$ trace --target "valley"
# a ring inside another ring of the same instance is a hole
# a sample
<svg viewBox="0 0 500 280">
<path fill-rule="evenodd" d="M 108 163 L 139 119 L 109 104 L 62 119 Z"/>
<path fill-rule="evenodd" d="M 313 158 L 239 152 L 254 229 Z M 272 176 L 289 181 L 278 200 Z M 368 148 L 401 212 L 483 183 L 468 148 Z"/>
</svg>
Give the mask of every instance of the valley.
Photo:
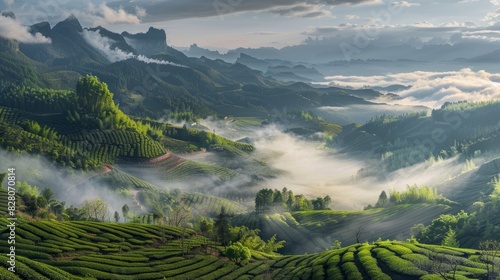
<svg viewBox="0 0 500 280">
<path fill-rule="evenodd" d="M 464 54 L 460 45 L 408 52 L 408 46 L 394 46 L 394 61 L 377 63 L 366 56 L 366 60 L 339 63 L 337 55 L 327 55 L 321 60 L 305 54 L 310 63 L 292 59 L 306 44 L 279 49 L 235 49 L 222 54 L 194 45 L 182 51 L 168 44 L 165 30 L 151 26 L 146 32 L 116 32 L 103 26 L 83 27 L 79 18 L 73 14 L 56 23 L 42 22 L 25 27 L 29 35 L 44 42 L 26 42 L 0 35 L 0 228 L 0 279 L 436 279 L 495 279 L 499 277 L 500 237 L 500 102 L 496 96 L 499 78 L 491 64 L 483 70 L 455 67 L 465 60 L 481 68 L 485 62 L 480 56 L 458 59 L 451 56 Z M 422 59 L 443 49 L 450 51 L 441 69 L 433 69 Z M 396 69 L 405 55 L 419 61 L 403 68 L 409 72 L 376 76 L 377 69 Z M 488 55 L 496 55 L 491 44 L 480 49 Z M 460 78 L 474 79 L 476 85 L 460 84 Z M 17 21 L 14 15 L 2 14 L 2 21 Z M 370 63 L 380 68 L 365 69 L 364 77 L 359 72 Z M 326 39 L 315 43 L 322 49 Z M 447 88 L 440 88 L 444 82 L 453 84 Z M 383 48 L 377 45 L 372 51 L 377 53 Z M 9 228 L 15 217 L 15 230 Z"/>
</svg>

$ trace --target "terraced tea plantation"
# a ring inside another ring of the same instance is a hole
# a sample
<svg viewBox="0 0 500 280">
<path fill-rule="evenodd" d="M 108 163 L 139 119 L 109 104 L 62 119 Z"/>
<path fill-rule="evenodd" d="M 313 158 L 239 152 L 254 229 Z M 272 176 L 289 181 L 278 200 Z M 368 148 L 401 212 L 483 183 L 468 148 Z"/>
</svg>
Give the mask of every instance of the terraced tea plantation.
<svg viewBox="0 0 500 280">
<path fill-rule="evenodd" d="M 472 250 L 427 245 L 385 241 L 372 244 L 367 243 L 354 245 L 344 248 L 317 254 L 298 256 L 287 256 L 273 262 L 270 269 L 272 279 L 423 279 L 476 279 L 484 277 L 487 273 L 486 264 L 479 262 L 479 252 Z"/>
<path fill-rule="evenodd" d="M 206 239 L 196 235 L 190 230 L 185 230 L 183 239 L 183 230 L 179 228 L 138 224 L 119 224 L 88 222 L 34 222 L 20 224 L 16 229 L 16 274 L 9 273 L 5 267 L 7 259 L 8 248 L 6 240 L 7 231 L 3 230 L 0 236 L 1 260 L 0 279 L 164 279 L 220 279 L 225 275 L 233 279 L 245 275 L 252 278 L 259 274 L 259 268 L 265 264 L 265 260 L 255 260 L 243 267 L 218 256 L 220 252 L 218 246 L 211 247 L 208 254 L 200 246 L 209 243 Z M 2 229 L 7 221 L 3 218 Z"/>
<path fill-rule="evenodd" d="M 43 126 L 51 128 L 58 134 L 60 139 L 54 140 L 52 142 L 61 144 L 68 149 L 74 151 L 79 151 L 84 155 L 101 162 L 113 162 L 118 159 L 135 161 L 144 160 L 156 157 L 166 153 L 165 148 L 159 143 L 142 134 L 135 131 L 111 130 L 86 132 L 74 124 L 67 122 L 63 114 L 36 114 L 12 108 L 0 107 L 0 122 L 4 122 L 10 125 L 22 125 L 23 122 L 30 121 L 34 121 Z M 30 138 L 35 138 L 39 141 L 43 141 L 44 138 L 34 134 L 22 131 Z"/>
<path fill-rule="evenodd" d="M 242 204 L 235 201 L 216 196 L 206 194 L 196 193 L 186 193 L 183 200 L 186 206 L 190 209 L 196 213 L 206 214 L 213 213 L 218 213 L 222 206 L 229 212 L 227 213 L 236 214 L 244 213 L 248 212 L 249 208 Z"/>
<path fill-rule="evenodd" d="M 237 173 L 230 169 L 221 166 L 208 164 L 185 159 L 173 154 L 166 154 L 160 161 L 152 163 L 148 162 L 136 164 L 124 164 L 118 165 L 121 169 L 140 178 L 142 173 L 150 173 L 155 174 L 167 182 L 184 182 L 187 180 L 192 180 L 196 178 L 206 178 L 206 177 L 223 180 L 227 180 L 235 176 Z"/>
<path fill-rule="evenodd" d="M 6 271 L 8 247 L 6 240 L 8 232 L 5 228 L 6 220 L 2 219 L 1 225 L 3 229 L 0 233 L 0 260 L 2 264 L 0 274 L 1 279 L 183 279 L 381 279 L 441 279 L 442 275 L 457 279 L 483 278 L 487 273 L 486 264 L 479 262 L 479 252 L 474 250 L 450 248 L 446 247 L 388 241 L 353 245 L 348 247 L 316 254 L 275 257 L 252 251 L 252 259 L 242 264 L 236 264 L 223 256 L 223 248 L 190 230 L 164 226 L 140 224 L 125 224 L 90 222 L 26 222 L 16 226 L 16 274 Z"/>
</svg>

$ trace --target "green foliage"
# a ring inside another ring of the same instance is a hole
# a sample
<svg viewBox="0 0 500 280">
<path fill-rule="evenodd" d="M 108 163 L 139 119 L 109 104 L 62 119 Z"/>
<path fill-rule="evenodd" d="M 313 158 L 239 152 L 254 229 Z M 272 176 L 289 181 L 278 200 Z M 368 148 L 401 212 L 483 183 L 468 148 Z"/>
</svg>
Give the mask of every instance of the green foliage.
<svg viewBox="0 0 500 280">
<path fill-rule="evenodd" d="M 328 195 L 323 198 L 322 197 L 318 197 L 310 202 L 313 204 L 314 210 L 324 210 L 329 209 L 329 205 L 331 201 L 331 199 Z"/>
<path fill-rule="evenodd" d="M 387 265 L 390 269 L 407 276 L 421 276 L 427 273 L 422 271 L 411 262 L 401 258 L 397 256 L 392 252 L 384 248 L 376 248 L 372 251 L 376 253 L 377 258 Z"/>
<path fill-rule="evenodd" d="M 345 274 L 348 280 L 349 279 L 361 279 L 363 278 L 361 273 L 354 262 L 344 262 L 341 267 Z"/>
<path fill-rule="evenodd" d="M 277 241 L 276 234 L 275 234 L 266 242 L 264 248 L 263 247 L 263 252 L 268 253 L 274 253 L 278 251 L 280 249 L 284 247 L 284 243 L 287 241 L 280 240 L 282 241 Z"/>
<path fill-rule="evenodd" d="M 496 204 L 500 204 L 500 175 L 497 175 L 492 181 L 488 183 L 488 186 L 493 189 L 493 190 L 489 197 L 492 203 Z"/>
<path fill-rule="evenodd" d="M 45 155 L 61 165 L 76 168 L 88 169 L 97 167 L 97 163 L 86 155 L 76 150 L 70 148 L 66 146 L 61 142 L 57 140 L 44 138 L 41 136 L 30 133 L 22 129 L 21 127 L 5 123 L 0 120 L 0 145 L 3 148 L 8 151 L 15 151 L 19 153 L 27 152 L 36 155 L 38 154 Z M 0 106 L 0 119 L 4 109 Z"/>
<path fill-rule="evenodd" d="M 64 110 L 48 114 L 37 114 L 37 109 L 28 112 L 10 108 L 0 107 L 0 145 L 8 150 L 24 151 L 34 154 L 42 154 L 46 155 L 62 165 L 74 168 L 88 169 L 95 168 L 99 162 L 113 162 L 119 158 L 153 158 L 165 153 L 164 147 L 153 139 L 162 140 L 162 132 L 156 127 L 129 118 L 113 103 L 112 96 L 106 85 L 93 76 L 85 76 L 80 79 L 77 85 L 77 94 L 63 94 L 57 98 L 66 99 Z M 29 100 L 46 97 L 32 97 L 38 93 L 26 91 L 14 102 L 18 108 L 26 109 L 21 105 Z"/>
<path fill-rule="evenodd" d="M 460 245 L 458 241 L 457 240 L 455 231 L 450 228 L 448 232 L 446 234 L 441 244 L 444 246 L 453 247 L 460 247 Z"/>
<path fill-rule="evenodd" d="M 377 203 L 376 202 L 375 207 L 380 208 L 384 208 L 388 206 L 389 204 L 389 198 L 384 190 L 383 190 L 379 196 Z"/>
<path fill-rule="evenodd" d="M 100 198 L 95 198 L 97 199 L 87 199 L 83 201 L 81 205 L 81 209 L 83 210 L 84 216 L 86 219 L 94 221 L 104 221 L 107 219 L 108 215 L 108 209 L 109 205 L 105 200 Z"/>
<path fill-rule="evenodd" d="M 442 197 L 442 196 L 437 193 L 437 189 L 428 187 L 424 185 L 419 187 L 417 185 L 407 186 L 406 191 L 401 191 L 391 190 L 390 195 L 389 202 L 395 205 L 404 204 L 434 203 L 440 203 L 449 204 L 452 202 Z M 376 205 L 382 205 L 387 206 L 388 204 L 386 194 L 384 197 L 385 191 L 380 196 L 378 201 Z"/>
<path fill-rule="evenodd" d="M 264 213 L 275 212 L 282 213 L 286 209 L 290 211 L 322 210 L 328 209 L 331 199 L 328 195 L 324 197 L 318 197 L 312 200 L 308 200 L 304 195 L 294 195 L 292 191 L 285 188 L 282 191 L 269 189 L 262 189 L 256 194 L 255 201 L 255 209 L 257 213 Z"/>
<path fill-rule="evenodd" d="M 78 119 L 79 123 L 87 128 L 102 128 L 103 125 L 99 125 L 99 121 L 105 125 L 117 128 L 136 128 L 135 122 L 134 122 L 123 114 L 114 103 L 113 99 L 113 95 L 108 89 L 107 85 L 99 81 L 97 77 L 88 75 L 79 79 L 76 88 L 75 102 L 76 106 L 75 111 L 77 114 L 74 115 L 68 111 L 68 116 L 76 120 Z"/>
<path fill-rule="evenodd" d="M 38 187 L 36 186 L 31 187 L 26 181 L 21 182 L 17 181 L 16 184 L 17 193 L 21 195 L 27 195 L 33 197 L 38 197 Z"/>
<path fill-rule="evenodd" d="M 341 243 L 342 244 L 339 240 L 335 240 L 333 244 L 331 245 L 329 249 L 332 250 L 336 250 L 341 248 L 342 247 Z"/>
<path fill-rule="evenodd" d="M 225 251 L 225 254 L 229 259 L 234 261 L 239 264 L 240 263 L 249 260 L 251 256 L 250 250 L 239 242 L 236 242 L 236 243 L 227 247 Z"/>
<path fill-rule="evenodd" d="M 214 224 L 214 225 L 217 241 L 220 241 L 222 245 L 226 246 L 229 242 L 231 238 L 231 233 L 230 235 L 231 227 L 231 222 L 230 222 L 228 213 L 226 211 L 225 207 L 222 206 L 220 211 Z"/>
<path fill-rule="evenodd" d="M 387 274 L 383 273 L 379 266 L 378 267 L 377 259 L 372 256 L 370 250 L 362 250 L 358 251 L 358 257 L 359 261 L 370 278 L 371 279 L 383 280 L 386 279 L 392 279 Z"/>
<path fill-rule="evenodd" d="M 222 151 L 228 152 L 231 155 L 244 155 L 250 152 L 254 151 L 255 148 L 251 145 L 244 143 L 232 141 L 211 132 L 207 132 L 202 130 L 189 129 L 185 127 L 180 128 L 171 126 L 163 126 L 163 136 L 192 143 L 199 147 L 219 152 Z"/>
<path fill-rule="evenodd" d="M 469 254 L 478 257 L 480 252 L 471 250 L 466 254 L 436 246 L 425 245 L 425 249 L 416 245 L 399 242 L 383 242 L 367 245 L 358 245 L 317 254 L 276 257 L 259 261 L 251 260 L 251 251 L 240 242 L 236 242 L 224 249 L 224 255 L 234 261 L 245 265 L 229 264 L 222 259 L 191 249 L 188 257 L 182 257 L 177 245 L 181 242 L 179 235 L 172 235 L 172 239 L 161 245 L 123 246 L 123 244 L 143 237 L 139 235 L 132 236 L 124 241 L 108 239 L 99 243 L 84 241 L 84 234 L 94 233 L 99 237 L 104 237 L 115 231 L 130 234 L 134 233 L 157 232 L 162 229 L 172 234 L 182 229 L 144 225 L 133 225 L 110 223 L 78 222 L 44 222 L 45 233 L 38 245 L 20 245 L 16 266 L 21 272 L 22 279 L 26 279 L 26 275 L 37 275 L 38 279 L 77 279 L 90 276 L 100 279 L 190 279 L 260 279 L 272 273 L 273 279 L 293 279 L 297 278 L 312 279 L 360 279 L 364 277 L 383 280 L 398 277 L 419 277 L 435 273 L 443 273 L 461 275 L 468 278 L 483 279 L 487 274 L 486 265 L 479 262 L 479 258 L 467 258 Z M 79 238 L 57 239 L 55 234 L 61 234 L 61 227 L 72 230 Z M 195 237 L 190 237 L 184 241 L 189 243 L 191 248 L 196 248 L 204 243 Z M 70 260 L 56 258 L 61 250 L 65 253 L 74 252 Z M 34 229 L 40 227 L 36 222 L 27 227 L 33 233 L 40 234 Z M 49 252 L 42 254 L 26 253 L 27 250 Z M 160 236 L 150 236 L 149 239 L 158 240 Z M 92 231 L 83 230 L 87 224 Z M 435 265 L 429 266 L 430 257 Z M 48 241 L 55 241 L 63 243 L 52 243 Z M 59 246 L 59 251 L 52 246 Z M 93 248 L 94 253 L 88 252 Z M 454 267 L 454 263 L 461 264 Z M 7 267 L 3 263 L 0 267 Z"/>
<path fill-rule="evenodd" d="M 4 106 L 32 112 L 40 114 L 57 113 L 62 113 L 66 111 L 68 107 L 72 107 L 71 101 L 74 97 L 75 93 L 71 91 L 61 90 L 46 89 L 24 86 L 11 85 L 10 85 L 3 90 L 3 91 L 0 95 L 0 103 Z"/>
</svg>

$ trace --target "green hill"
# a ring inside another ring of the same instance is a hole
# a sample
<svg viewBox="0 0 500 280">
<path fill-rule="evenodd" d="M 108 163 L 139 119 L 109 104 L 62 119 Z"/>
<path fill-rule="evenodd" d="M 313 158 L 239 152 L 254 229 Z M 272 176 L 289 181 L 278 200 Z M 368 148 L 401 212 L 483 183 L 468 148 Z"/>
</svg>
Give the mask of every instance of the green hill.
<svg viewBox="0 0 500 280">
<path fill-rule="evenodd" d="M 0 107 L 0 123 L 4 128 L 4 140 L 1 144 L 5 150 L 14 150 L 29 151 L 47 156 L 65 165 L 86 169 L 102 162 L 109 163 L 119 160 L 134 160 L 147 159 L 159 156 L 166 152 L 165 148 L 159 143 L 150 138 L 145 130 L 140 130 L 141 125 L 121 112 L 112 100 L 112 95 L 107 89 L 106 85 L 90 76 L 80 79 L 77 89 L 77 93 L 58 91 L 47 91 L 28 88 L 10 88 L 8 93 L 1 97 L 5 100 L 5 104 L 13 107 Z M 24 140 L 10 139 L 12 132 L 17 132 Z"/>
<path fill-rule="evenodd" d="M 377 116 L 364 125 L 342 134 L 338 141 L 345 152 L 373 152 L 373 159 L 378 160 L 382 159 L 378 172 L 384 171 L 391 171 L 416 164 L 430 159 L 435 160 L 451 158 L 457 155 L 461 155 L 463 160 L 483 156 L 492 159 L 498 156 L 499 138 L 499 130 L 498 123 L 500 119 L 496 112 L 500 109 L 500 102 L 496 101 L 488 102 L 461 102 L 453 104 L 446 104 L 441 108 L 430 112 L 410 113 L 398 116 Z"/>
</svg>

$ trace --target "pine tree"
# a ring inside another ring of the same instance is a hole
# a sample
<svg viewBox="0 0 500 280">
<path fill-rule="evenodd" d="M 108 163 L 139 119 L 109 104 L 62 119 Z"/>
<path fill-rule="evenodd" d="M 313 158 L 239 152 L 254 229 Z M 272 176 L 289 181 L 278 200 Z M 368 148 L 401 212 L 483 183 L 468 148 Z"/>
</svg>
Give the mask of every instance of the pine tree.
<svg viewBox="0 0 500 280">
<path fill-rule="evenodd" d="M 230 234 L 231 224 L 229 219 L 229 215 L 227 214 L 224 206 L 222 206 L 220 212 L 214 225 L 215 229 L 215 231 L 219 240 L 223 246 L 227 246 L 230 240 Z"/>
<path fill-rule="evenodd" d="M 460 247 L 460 245 L 457 239 L 456 238 L 456 232 L 450 228 L 448 232 L 446 233 L 445 237 L 442 242 L 443 247 L 444 246 L 453 247 Z"/>
<path fill-rule="evenodd" d="M 385 191 L 382 191 L 380 195 L 379 196 L 377 203 L 376 202 L 375 207 L 381 208 L 385 207 L 389 204 L 389 200 L 387 195 Z"/>
</svg>

